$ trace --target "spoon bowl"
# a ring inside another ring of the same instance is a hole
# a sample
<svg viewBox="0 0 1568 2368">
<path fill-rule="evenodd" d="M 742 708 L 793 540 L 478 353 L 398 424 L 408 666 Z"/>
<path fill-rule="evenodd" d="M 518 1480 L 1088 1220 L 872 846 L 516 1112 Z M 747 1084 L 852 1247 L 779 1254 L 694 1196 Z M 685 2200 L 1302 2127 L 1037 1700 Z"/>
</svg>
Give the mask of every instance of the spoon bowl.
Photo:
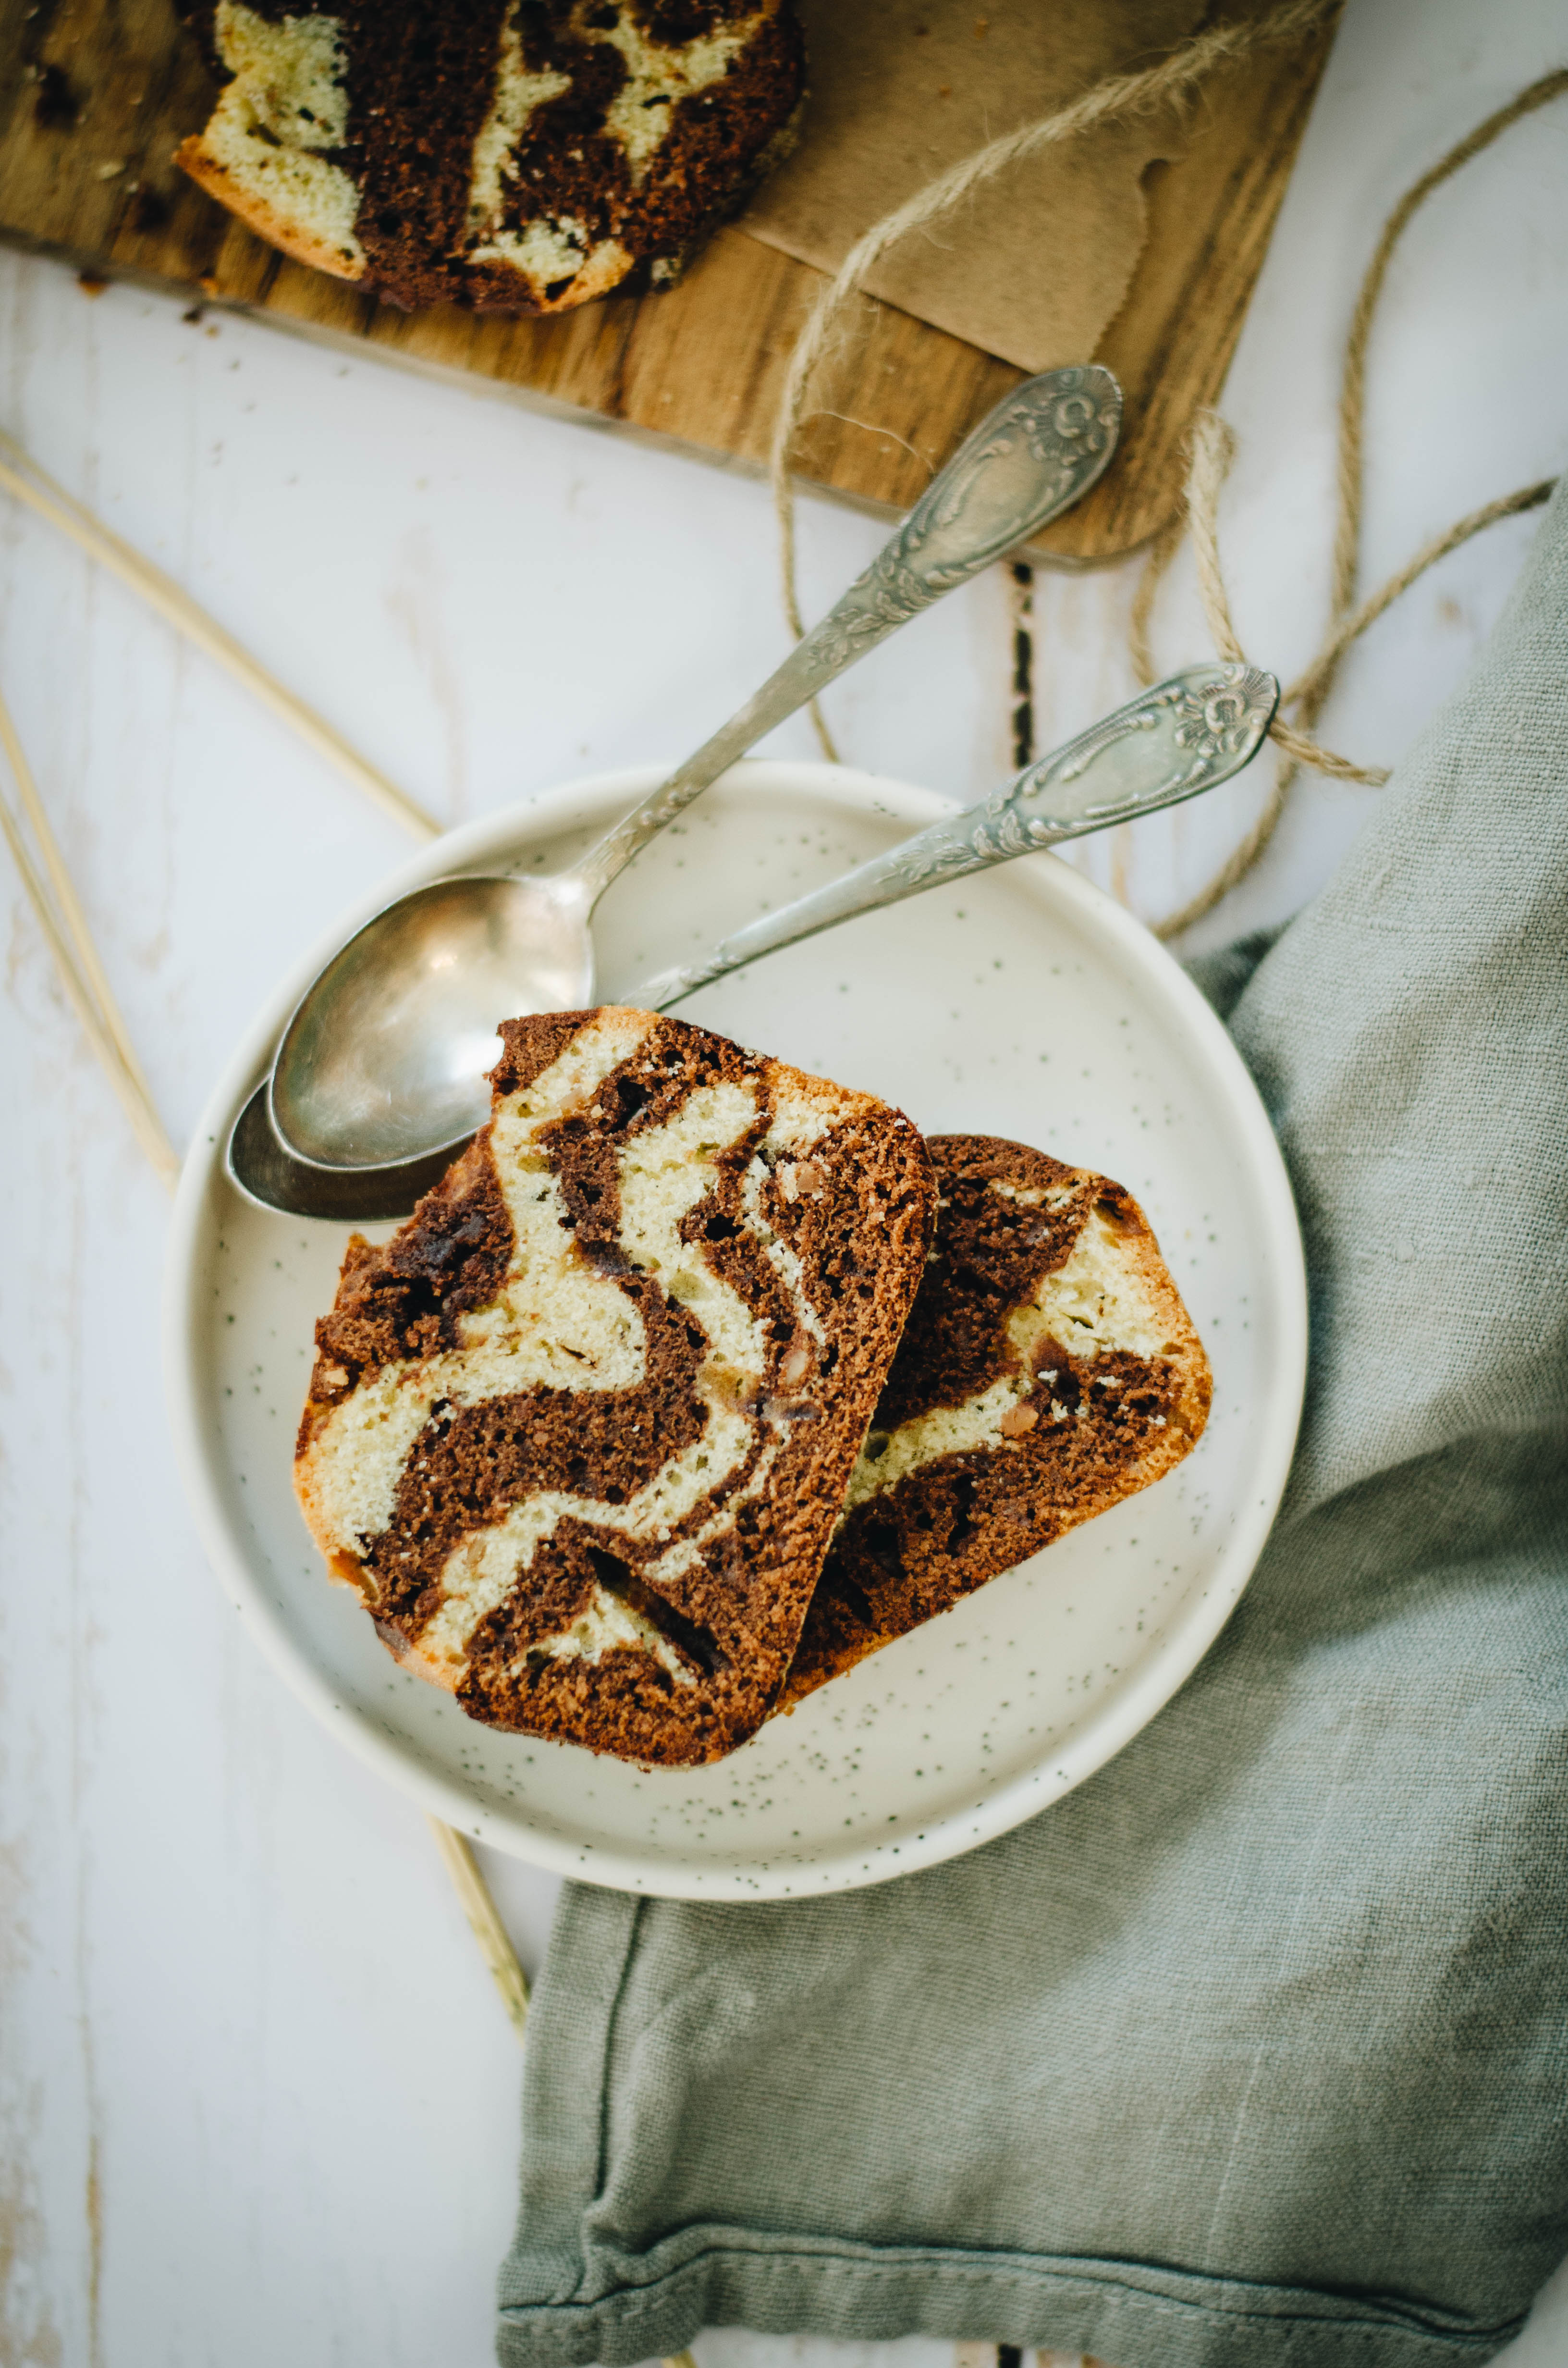
<svg viewBox="0 0 1568 2368">
<path fill-rule="evenodd" d="M 565 875 L 549 881 L 497 876 L 447 877 L 400 898 L 363 925 L 319 974 L 290 1019 L 271 1076 L 267 1106 L 273 1127 L 303 1163 L 331 1171 L 421 1160 L 456 1149 L 483 1121 L 490 1105 L 485 1076 L 500 1054 L 496 1014 L 584 1008 L 593 1000 L 593 950 L 585 917 Z"/>
</svg>

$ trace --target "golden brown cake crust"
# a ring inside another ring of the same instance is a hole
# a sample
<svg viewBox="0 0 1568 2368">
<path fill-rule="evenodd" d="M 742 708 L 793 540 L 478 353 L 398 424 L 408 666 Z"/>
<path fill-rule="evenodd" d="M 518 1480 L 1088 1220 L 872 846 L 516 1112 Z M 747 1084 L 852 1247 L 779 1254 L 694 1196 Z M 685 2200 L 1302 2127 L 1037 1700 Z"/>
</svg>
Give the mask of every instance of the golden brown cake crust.
<svg viewBox="0 0 1568 2368">
<path fill-rule="evenodd" d="M 238 187 L 229 167 L 211 153 L 202 135 L 191 135 L 176 149 L 172 161 L 254 233 L 291 259 L 349 282 L 362 279 L 365 264 L 345 254 L 342 248 L 315 234 L 307 223 L 287 216 L 256 192 Z"/>
<path fill-rule="evenodd" d="M 356 1588 L 391 1650 L 484 1722 L 656 1764 L 693 1764 L 732 1750 L 758 1726 L 784 1680 L 855 1459 L 920 1280 L 934 1222 L 935 1187 L 924 1143 L 903 1114 L 678 1021 L 610 1008 L 506 1022 L 492 1122 L 387 1245 L 350 1242 L 334 1309 L 317 1326 L 318 1355 L 297 1446 L 296 1486 L 309 1524 L 335 1575 Z"/>
<path fill-rule="evenodd" d="M 1087 1520 L 1163 1476 L 1188 1453 L 1205 1429 L 1212 1393 L 1209 1362 L 1141 1207 L 1113 1180 L 997 1137 L 931 1137 L 940 1197 L 937 1245 L 849 1489 L 850 1505 L 825 1563 L 779 1707 L 791 1703 Z M 879 1464 L 899 1474 L 883 1486 Z"/>
</svg>

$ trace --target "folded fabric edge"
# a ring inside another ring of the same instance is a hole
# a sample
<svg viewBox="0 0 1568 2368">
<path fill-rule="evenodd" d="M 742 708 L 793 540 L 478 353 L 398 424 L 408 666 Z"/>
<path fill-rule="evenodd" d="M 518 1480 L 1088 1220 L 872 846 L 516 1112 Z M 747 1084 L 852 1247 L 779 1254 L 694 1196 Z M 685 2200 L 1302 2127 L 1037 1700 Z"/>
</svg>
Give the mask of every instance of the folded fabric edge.
<svg viewBox="0 0 1568 2368">
<path fill-rule="evenodd" d="M 503 2368 L 621 2368 L 682 2349 L 704 2328 L 741 2326 L 763 2334 L 812 2335 L 854 2341 L 890 2340 L 912 2334 L 1083 2351 L 1114 2362 L 1158 2359 L 1163 2368 L 1441 2368 L 1489 2360 L 1521 2329 L 1523 2314 L 1488 2329 L 1415 2312 L 1394 2300 L 1199 2276 L 1142 2263 L 892 2248 L 883 2251 L 793 2238 L 788 2250 L 746 2230 L 689 2227 L 637 2260 L 637 2283 L 594 2301 L 501 2305 L 496 2352 Z"/>
</svg>

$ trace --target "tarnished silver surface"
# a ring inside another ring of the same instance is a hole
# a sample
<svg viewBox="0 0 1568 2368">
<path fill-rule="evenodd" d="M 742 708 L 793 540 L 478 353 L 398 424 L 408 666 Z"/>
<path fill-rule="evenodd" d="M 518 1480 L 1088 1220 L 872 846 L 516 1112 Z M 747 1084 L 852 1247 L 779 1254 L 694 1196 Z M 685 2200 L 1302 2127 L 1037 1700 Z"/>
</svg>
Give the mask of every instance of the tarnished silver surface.
<svg viewBox="0 0 1568 2368">
<path fill-rule="evenodd" d="M 261 1143 L 254 1116 L 229 1146 L 230 1173 L 255 1199 L 300 1212 L 305 1181 L 281 1200 L 278 1176 L 376 1174 L 454 1151 L 485 1117 L 498 1018 L 590 1004 L 595 987 L 590 915 L 601 893 L 642 848 L 762 736 L 909 619 L 1051 521 L 1085 494 L 1108 465 L 1119 429 L 1121 397 L 1114 377 L 1098 367 L 1074 367 L 1030 379 L 1000 403 L 958 450 L 872 564 L 741 712 L 568 871 L 545 878 L 464 877 L 435 882 L 398 900 L 362 927 L 312 983 L 290 1022 L 273 1064 L 266 1108 L 273 1141 Z M 341 1196 L 324 1181 L 322 1190 L 335 1215 Z"/>
<path fill-rule="evenodd" d="M 667 1008 L 720 976 L 836 924 L 1041 848 L 1107 827 L 1196 795 L 1239 772 L 1261 747 L 1278 700 L 1276 678 L 1243 665 L 1218 663 L 1174 675 L 1028 768 L 975 806 L 927 828 L 847 875 L 733 933 L 699 964 L 661 973 L 628 993 L 625 1001 L 651 1008 Z M 449 1148 L 404 1163 L 330 1170 L 295 1157 L 271 1127 L 264 1086 L 246 1105 L 230 1138 L 228 1172 L 251 1198 L 289 1212 L 357 1223 L 402 1214 L 439 1177 Z"/>
<path fill-rule="evenodd" d="M 1122 394 L 1112 374 L 1096 365 L 1059 370 L 1028 381 L 992 410 L 938 475 L 881 553 L 737 715 L 583 860 L 596 895 L 653 837 L 749 748 L 894 631 L 1065 512 L 1096 484 L 1113 456 L 1120 427 Z"/>
<path fill-rule="evenodd" d="M 1222 781 L 1252 758 L 1267 732 L 1279 697 L 1276 677 L 1242 665 L 1220 663 L 1174 675 L 1025 770 L 978 806 L 893 852 L 887 901 L 936 879 L 962 873 L 1182 801 Z"/>
<path fill-rule="evenodd" d="M 1023 854 L 1107 827 L 1197 795 L 1240 771 L 1260 748 L 1278 704 L 1279 687 L 1274 677 L 1244 665 L 1219 662 L 1173 675 L 1023 771 L 981 803 L 926 830 L 827 886 L 767 915 L 725 939 L 703 962 L 649 979 L 627 999 L 663 1009 L 722 975 L 838 923 Z"/>
<path fill-rule="evenodd" d="M 496 1019 L 532 1010 L 580 1008 L 593 1000 L 593 962 L 585 893 L 569 875 L 543 882 L 484 876 L 441 879 L 398 899 L 362 927 L 318 976 L 294 1013 L 278 1048 L 270 1080 L 268 1114 L 284 1146 L 339 1173 L 400 1163 L 454 1146 L 482 1122 L 490 1104 L 485 1075 L 499 1056 Z"/>
</svg>

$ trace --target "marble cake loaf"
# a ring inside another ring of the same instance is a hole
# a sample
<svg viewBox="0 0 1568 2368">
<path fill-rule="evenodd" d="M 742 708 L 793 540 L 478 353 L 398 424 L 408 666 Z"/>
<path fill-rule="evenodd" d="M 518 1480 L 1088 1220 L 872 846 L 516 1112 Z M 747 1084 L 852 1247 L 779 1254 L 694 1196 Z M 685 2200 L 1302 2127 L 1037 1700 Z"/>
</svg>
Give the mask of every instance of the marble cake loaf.
<svg viewBox="0 0 1568 2368">
<path fill-rule="evenodd" d="M 335 1576 L 355 1588 L 403 1667 L 449 1690 L 477 1720 L 658 1765 L 690 1765 L 724 1755 L 756 1730 L 784 1681 L 855 1460 L 915 1294 L 934 1225 L 936 1189 L 923 1139 L 898 1111 L 669 1018 L 609 1007 L 506 1022 L 490 1123 L 391 1242 L 351 1241 L 334 1308 L 317 1327 L 318 1354 L 296 1448 L 295 1484 L 308 1523 Z"/>
<path fill-rule="evenodd" d="M 1165 1475 L 1194 1447 L 1206 1424 L 1212 1387 L 1207 1358 L 1140 1207 L 1119 1184 L 1015 1143 L 979 1135 L 929 1138 L 940 1193 L 937 1244 L 861 1455 L 779 1706 L 786 1707 L 1077 1525 Z"/>
<path fill-rule="evenodd" d="M 619 286 L 667 286 L 718 222 L 735 211 L 793 143 L 803 96 L 804 53 L 792 0 L 466 0 L 461 7 L 418 0 L 200 0 L 185 13 L 224 82 L 210 122 L 177 149 L 176 160 L 200 186 L 282 252 L 408 309 L 447 302 L 531 314 L 562 312 Z"/>
</svg>

